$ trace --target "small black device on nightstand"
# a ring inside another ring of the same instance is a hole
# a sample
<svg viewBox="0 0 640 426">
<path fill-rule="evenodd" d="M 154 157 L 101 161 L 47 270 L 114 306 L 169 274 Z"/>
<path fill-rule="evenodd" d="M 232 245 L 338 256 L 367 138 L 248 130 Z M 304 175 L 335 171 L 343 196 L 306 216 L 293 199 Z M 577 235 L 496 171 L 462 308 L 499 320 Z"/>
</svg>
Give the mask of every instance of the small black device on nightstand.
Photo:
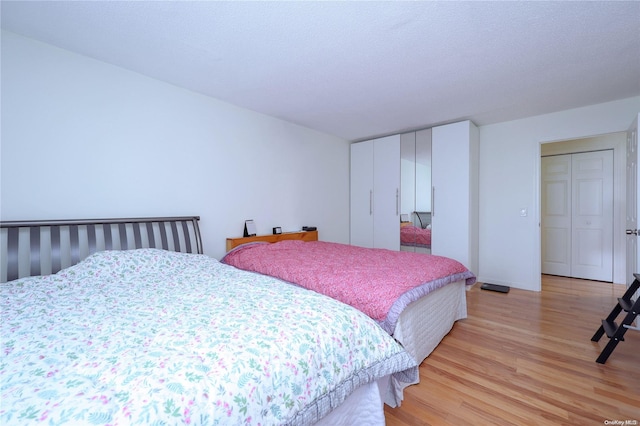
<svg viewBox="0 0 640 426">
<path fill-rule="evenodd" d="M 317 229 L 317 227 L 311 226 L 303 226 L 302 229 L 302 231 L 316 231 Z"/>
<path fill-rule="evenodd" d="M 282 234 L 282 230 L 281 227 L 273 227 L 273 234 L 276 235 Z"/>
</svg>

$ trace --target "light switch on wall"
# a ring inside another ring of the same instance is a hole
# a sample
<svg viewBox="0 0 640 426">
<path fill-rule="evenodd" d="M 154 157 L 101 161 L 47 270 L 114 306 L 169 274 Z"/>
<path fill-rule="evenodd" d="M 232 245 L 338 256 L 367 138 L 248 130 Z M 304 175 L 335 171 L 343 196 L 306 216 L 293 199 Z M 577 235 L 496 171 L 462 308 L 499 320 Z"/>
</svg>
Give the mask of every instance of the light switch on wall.
<svg viewBox="0 0 640 426">
<path fill-rule="evenodd" d="M 520 211 L 520 216 L 522 217 L 526 217 L 528 215 L 527 208 L 521 208 Z"/>
</svg>

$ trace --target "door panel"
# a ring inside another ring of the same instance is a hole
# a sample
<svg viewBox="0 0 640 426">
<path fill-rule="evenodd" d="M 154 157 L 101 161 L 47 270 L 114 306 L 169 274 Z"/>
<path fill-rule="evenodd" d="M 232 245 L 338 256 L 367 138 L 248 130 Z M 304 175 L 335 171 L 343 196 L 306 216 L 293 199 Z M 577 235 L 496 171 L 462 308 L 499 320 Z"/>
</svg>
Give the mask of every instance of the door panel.
<svg viewBox="0 0 640 426">
<path fill-rule="evenodd" d="M 395 250 L 400 250 L 400 140 L 400 135 L 395 135 L 374 140 L 374 194 L 373 198 L 374 242 L 374 247 Z"/>
<path fill-rule="evenodd" d="M 613 282 L 613 154 L 611 150 L 586 153 L 572 154 L 572 261 L 571 272 L 572 277 Z"/>
<path fill-rule="evenodd" d="M 613 151 L 606 150 L 593 152 L 542 157 L 542 229 L 541 233 L 542 253 L 542 273 L 611 282 L 613 278 Z"/>
<path fill-rule="evenodd" d="M 571 244 L 571 159 L 570 155 L 542 157 L 542 174 L 543 178 L 541 191 L 542 195 L 542 273 L 555 275 L 570 276 L 571 272 Z"/>
<path fill-rule="evenodd" d="M 470 268 L 469 249 L 470 221 L 469 215 L 470 185 L 469 171 L 470 157 L 470 123 L 466 121 L 432 128 L 432 199 L 431 204 L 432 218 L 432 254 L 454 258 Z"/>
<path fill-rule="evenodd" d="M 405 220 L 411 223 L 415 220 L 416 202 L 416 132 L 401 134 L 401 167 L 401 182 L 400 187 L 401 207 L 400 212 L 405 218 Z M 403 238 L 408 242 L 415 241 L 417 232 L 413 232 L 413 228 L 406 228 L 401 239 L 400 250 L 415 252 L 415 247 L 408 244 L 402 245 Z M 407 226 L 406 222 L 400 226 Z"/>
<path fill-rule="evenodd" d="M 373 247 L 373 207 L 372 203 L 373 193 L 373 142 L 363 142 L 351 144 L 351 158 L 350 162 L 351 174 L 350 215 L 350 243 L 354 245 L 371 248 Z"/>
</svg>

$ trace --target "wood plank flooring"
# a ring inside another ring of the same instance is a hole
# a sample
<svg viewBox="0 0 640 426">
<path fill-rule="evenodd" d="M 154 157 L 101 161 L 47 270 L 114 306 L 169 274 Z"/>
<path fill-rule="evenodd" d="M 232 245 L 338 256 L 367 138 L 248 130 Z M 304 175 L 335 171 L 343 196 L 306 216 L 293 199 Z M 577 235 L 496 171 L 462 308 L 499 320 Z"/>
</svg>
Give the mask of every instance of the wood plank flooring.
<svg viewBox="0 0 640 426">
<path fill-rule="evenodd" d="M 415 425 L 640 425 L 640 331 L 629 330 L 604 365 L 594 362 L 608 341 L 605 335 L 599 342 L 591 342 L 591 337 L 625 291 L 625 286 L 591 281 L 550 276 L 543 276 L 541 293 L 513 289 L 507 294 L 485 291 L 477 283 L 467 294 L 468 318 L 457 322 L 451 331 L 420 367 L 421 382 L 406 389 L 401 407 L 396 408 L 384 407 L 388 426 Z"/>
</svg>

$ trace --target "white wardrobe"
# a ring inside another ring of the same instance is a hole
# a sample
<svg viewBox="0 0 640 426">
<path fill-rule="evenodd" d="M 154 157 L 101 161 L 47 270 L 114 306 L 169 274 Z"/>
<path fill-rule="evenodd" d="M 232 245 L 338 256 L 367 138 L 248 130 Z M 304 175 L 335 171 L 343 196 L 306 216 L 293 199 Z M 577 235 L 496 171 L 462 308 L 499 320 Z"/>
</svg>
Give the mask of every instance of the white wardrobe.
<svg viewBox="0 0 640 426">
<path fill-rule="evenodd" d="M 351 244 L 371 248 L 384 248 L 394 250 L 400 250 L 400 136 L 394 135 L 368 141 L 351 144 L 350 240 Z"/>
<path fill-rule="evenodd" d="M 431 211 L 432 230 L 431 253 L 453 258 L 461 262 L 474 273 L 478 274 L 478 173 L 479 137 L 477 127 L 470 121 L 455 123 L 431 128 L 431 166 L 430 198 L 421 205 L 415 204 L 411 207 L 406 207 L 406 200 L 402 199 L 401 174 L 401 135 L 397 135 L 351 144 L 351 198 L 350 224 L 351 244 L 366 247 L 400 250 L 400 214 L 412 209 L 420 211 Z M 425 183 L 415 181 L 413 192 Z"/>
</svg>

